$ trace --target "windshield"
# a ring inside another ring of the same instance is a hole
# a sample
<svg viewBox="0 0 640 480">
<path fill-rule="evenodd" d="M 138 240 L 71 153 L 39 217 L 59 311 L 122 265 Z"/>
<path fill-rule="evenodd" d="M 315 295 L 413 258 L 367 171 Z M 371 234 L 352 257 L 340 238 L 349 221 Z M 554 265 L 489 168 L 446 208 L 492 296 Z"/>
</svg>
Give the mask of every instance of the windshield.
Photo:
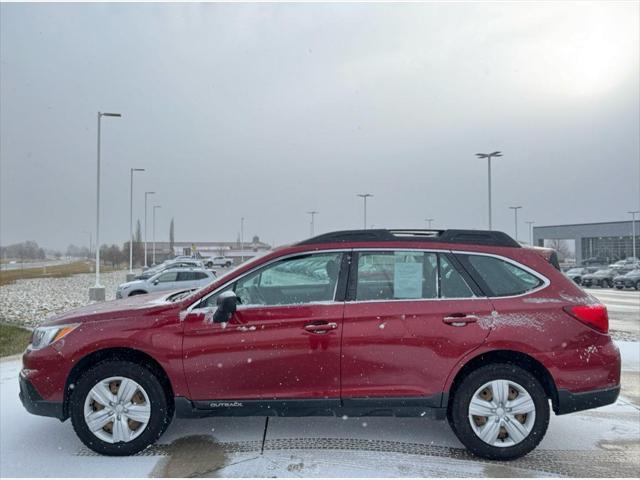
<svg viewBox="0 0 640 480">
<path fill-rule="evenodd" d="M 581 274 L 583 269 L 579 268 L 572 268 L 574 269 L 569 269 L 567 272 L 567 274 Z"/>
</svg>

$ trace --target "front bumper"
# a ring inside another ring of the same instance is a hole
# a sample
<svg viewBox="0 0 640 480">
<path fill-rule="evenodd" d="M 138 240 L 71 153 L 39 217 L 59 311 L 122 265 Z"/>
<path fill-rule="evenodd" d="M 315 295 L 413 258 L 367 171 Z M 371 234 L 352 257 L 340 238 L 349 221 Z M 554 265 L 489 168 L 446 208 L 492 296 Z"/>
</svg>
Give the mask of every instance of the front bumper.
<svg viewBox="0 0 640 480">
<path fill-rule="evenodd" d="M 62 421 L 66 420 L 67 417 L 64 412 L 63 403 L 59 402 L 45 401 L 28 379 L 24 378 L 21 373 L 19 377 L 19 382 L 20 390 L 19 397 L 23 405 L 28 412 L 37 415 L 57 418 Z"/>
<path fill-rule="evenodd" d="M 556 400 L 553 405 L 554 412 L 558 415 L 566 414 L 584 410 L 591 409 L 614 403 L 617 399 L 620 391 L 620 384 L 614 387 L 603 389 L 577 393 L 573 393 L 565 389 L 558 390 L 558 395 Z"/>
</svg>

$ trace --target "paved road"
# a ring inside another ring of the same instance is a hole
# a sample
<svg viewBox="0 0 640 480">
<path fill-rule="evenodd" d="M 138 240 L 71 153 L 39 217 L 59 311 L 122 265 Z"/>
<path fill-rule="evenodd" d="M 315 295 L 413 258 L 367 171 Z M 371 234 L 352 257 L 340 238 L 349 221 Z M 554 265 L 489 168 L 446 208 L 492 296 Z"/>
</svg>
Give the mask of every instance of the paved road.
<svg viewBox="0 0 640 480">
<path fill-rule="evenodd" d="M 6 263 L 0 264 L 0 270 L 14 270 L 34 268 L 40 268 L 47 267 L 69 263 L 75 260 L 46 260 L 44 261 L 30 262 L 26 262 L 22 263 L 18 262 L 14 264 Z"/>
</svg>

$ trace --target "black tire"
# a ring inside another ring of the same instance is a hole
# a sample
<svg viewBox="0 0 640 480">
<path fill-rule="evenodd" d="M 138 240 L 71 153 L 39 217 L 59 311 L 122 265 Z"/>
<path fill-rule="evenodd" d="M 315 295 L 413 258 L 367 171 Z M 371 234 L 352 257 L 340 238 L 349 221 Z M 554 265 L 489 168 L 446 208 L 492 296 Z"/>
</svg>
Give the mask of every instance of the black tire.
<svg viewBox="0 0 640 480">
<path fill-rule="evenodd" d="M 545 435 L 548 426 L 550 412 L 548 399 L 543 387 L 537 379 L 527 371 L 515 365 L 504 363 L 496 363 L 481 367 L 467 374 L 458 385 L 449 404 L 448 419 L 452 429 L 458 438 L 470 452 L 482 458 L 494 460 L 512 460 L 527 454 L 537 446 Z M 535 407 L 535 418 L 530 432 L 522 441 L 511 446 L 494 446 L 484 442 L 473 430 L 469 417 L 469 404 L 476 391 L 488 382 L 500 379 L 514 382 L 523 387 L 530 395 Z"/>
<path fill-rule="evenodd" d="M 624 288 L 622 285 L 616 285 L 616 289 L 621 290 Z"/>
<path fill-rule="evenodd" d="M 635 285 L 635 290 L 640 290 L 640 280 L 636 282 Z"/>
<path fill-rule="evenodd" d="M 580 277 L 576 277 L 574 280 L 574 281 L 577 285 L 581 285 L 582 283 L 582 281 Z"/>
<path fill-rule="evenodd" d="M 137 290 L 130 293 L 129 296 L 132 296 L 146 294 L 148 293 L 146 292 L 147 291 Z"/>
<path fill-rule="evenodd" d="M 212 268 L 214 266 L 213 263 L 214 262 L 209 262 L 205 265 L 209 268 Z"/>
<path fill-rule="evenodd" d="M 224 266 L 227 268 L 228 268 L 232 265 L 231 264 L 230 262 L 226 262 Z"/>
<path fill-rule="evenodd" d="M 134 454 L 144 449 L 155 442 L 167 428 L 172 419 L 171 410 L 168 404 L 166 394 L 161 384 L 154 374 L 144 366 L 130 361 L 112 360 L 106 360 L 85 371 L 76 383 L 70 399 L 69 410 L 73 427 L 80 440 L 90 449 L 100 454 L 112 456 L 124 456 Z M 100 381 L 114 376 L 125 377 L 136 382 L 146 391 L 151 405 L 149 421 L 143 431 L 135 438 L 128 442 L 110 443 L 99 438 L 89 429 L 85 420 L 84 413 L 85 400 L 93 387 Z"/>
</svg>

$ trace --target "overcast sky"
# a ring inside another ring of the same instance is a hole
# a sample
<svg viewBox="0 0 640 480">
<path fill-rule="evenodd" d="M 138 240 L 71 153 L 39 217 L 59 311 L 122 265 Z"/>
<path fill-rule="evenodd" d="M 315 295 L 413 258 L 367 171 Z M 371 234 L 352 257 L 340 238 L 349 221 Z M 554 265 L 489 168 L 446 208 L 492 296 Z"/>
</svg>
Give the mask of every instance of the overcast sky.
<svg viewBox="0 0 640 480">
<path fill-rule="evenodd" d="M 377 227 L 425 227 L 425 217 L 435 218 L 434 227 L 485 228 L 487 224 L 487 164 L 473 154 L 502 149 L 504 157 L 493 162 L 494 227 L 513 234 L 513 213 L 507 206 L 520 205 L 520 239 L 527 239 L 525 220 L 534 220 L 539 225 L 628 219 L 627 211 L 640 208 L 639 93 L 639 10 L 637 1 L 542 4 L 231 4 L 177 5 L 153 4 L 0 5 L 0 244 L 32 239 L 52 249 L 88 243 L 88 231 L 95 231 L 96 169 L 96 111 L 122 112 L 123 119 L 102 119 L 102 243 L 123 243 L 129 236 L 129 168 L 147 168 L 135 178 L 134 217 L 144 219 L 144 190 L 156 190 L 158 240 L 167 240 L 169 220 L 175 218 L 177 241 L 235 240 L 245 216 L 245 239 L 256 234 L 269 243 L 284 244 L 309 236 L 309 210 L 318 210 L 315 232 L 362 227 L 362 202 L 355 193 L 372 192 L 368 205 L 369 223 Z"/>
</svg>

